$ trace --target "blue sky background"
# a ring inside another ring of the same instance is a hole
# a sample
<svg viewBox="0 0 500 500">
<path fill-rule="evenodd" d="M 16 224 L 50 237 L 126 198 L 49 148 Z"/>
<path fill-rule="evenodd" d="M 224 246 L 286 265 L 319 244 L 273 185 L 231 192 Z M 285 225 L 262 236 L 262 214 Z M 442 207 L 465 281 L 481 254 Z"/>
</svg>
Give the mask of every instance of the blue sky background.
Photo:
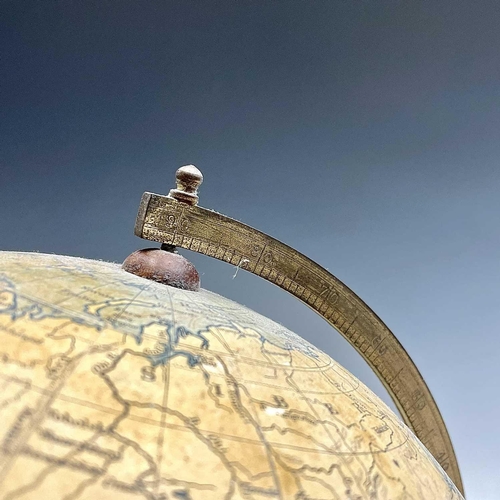
<svg viewBox="0 0 500 500">
<path fill-rule="evenodd" d="M 205 173 L 200 203 L 268 232 L 316 260 L 356 291 L 388 324 L 415 360 L 438 402 L 454 442 L 469 500 L 499 499 L 500 269 L 500 2 L 496 1 L 295 0 L 237 1 L 1 1 L 0 120 L 0 249 L 33 250 L 121 261 L 132 251 L 149 244 L 132 236 L 135 216 L 142 191 L 168 193 L 178 166 L 193 162 Z M 233 279 L 234 267 L 190 254 L 202 275 L 203 286 L 247 305 L 296 331 L 346 366 L 385 398 L 380 385 L 355 352 L 313 313 L 280 290 L 242 271 Z"/>
</svg>

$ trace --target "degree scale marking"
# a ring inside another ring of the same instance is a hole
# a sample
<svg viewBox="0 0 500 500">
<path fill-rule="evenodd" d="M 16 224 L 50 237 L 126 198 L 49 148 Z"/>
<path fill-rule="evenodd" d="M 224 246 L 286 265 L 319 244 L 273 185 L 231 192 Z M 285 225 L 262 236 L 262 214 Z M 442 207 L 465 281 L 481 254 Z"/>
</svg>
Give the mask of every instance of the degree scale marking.
<svg viewBox="0 0 500 500">
<path fill-rule="evenodd" d="M 341 333 L 371 367 L 386 388 L 407 424 L 452 479 L 459 490 L 464 492 L 457 461 L 447 429 L 437 406 L 424 380 L 406 351 L 386 325 L 359 297 L 338 279 L 316 263 L 290 247 L 259 231 L 233 219 L 213 211 L 179 202 L 169 197 L 146 192 L 142 197 L 135 226 L 135 234 L 142 238 L 180 247 L 213 257 L 244 269 L 273 283 L 295 296 L 319 314 L 332 326 Z"/>
</svg>

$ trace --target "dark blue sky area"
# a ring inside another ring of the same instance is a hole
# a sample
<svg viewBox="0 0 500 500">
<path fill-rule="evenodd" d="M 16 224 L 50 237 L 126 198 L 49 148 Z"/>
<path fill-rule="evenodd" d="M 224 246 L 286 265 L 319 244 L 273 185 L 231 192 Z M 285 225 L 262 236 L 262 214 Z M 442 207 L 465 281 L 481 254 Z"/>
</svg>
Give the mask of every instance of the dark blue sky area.
<svg viewBox="0 0 500 500">
<path fill-rule="evenodd" d="M 205 174 L 200 203 L 262 229 L 311 256 L 353 288 L 386 321 L 416 361 L 440 405 L 457 450 L 469 499 L 495 500 L 500 489 L 497 452 L 500 440 L 494 427 L 498 413 L 500 294 L 500 226 L 500 2 L 496 1 L 383 1 L 379 0 L 279 1 L 2 1 L 0 28 L 0 249 L 33 250 L 121 261 L 136 248 L 149 245 L 132 236 L 139 199 L 144 190 L 168 193 L 178 166 L 194 162 Z M 244 303 L 295 330 L 348 367 L 377 391 L 381 387 L 355 353 L 306 308 L 299 306 L 284 293 L 242 272 L 233 280 L 234 268 L 190 255 L 202 274 L 203 286 Z"/>
</svg>

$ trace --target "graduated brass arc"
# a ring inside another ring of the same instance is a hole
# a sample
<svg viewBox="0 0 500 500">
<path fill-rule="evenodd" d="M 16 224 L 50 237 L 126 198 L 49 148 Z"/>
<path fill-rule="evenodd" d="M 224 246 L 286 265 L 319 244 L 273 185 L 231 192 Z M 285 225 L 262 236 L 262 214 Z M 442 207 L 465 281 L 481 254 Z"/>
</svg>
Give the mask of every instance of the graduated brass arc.
<svg viewBox="0 0 500 500">
<path fill-rule="evenodd" d="M 255 274 L 289 292 L 317 312 L 351 344 L 371 367 L 386 388 L 400 412 L 405 422 L 427 448 L 459 489 L 464 492 L 457 461 L 447 429 L 437 406 L 424 380 L 410 357 L 394 335 L 378 316 L 348 287 L 322 267 L 289 246 L 251 227 L 216 212 L 182 202 L 170 197 L 146 192 L 142 197 L 135 227 L 135 234 L 142 238 L 184 248 L 219 259 Z"/>
</svg>

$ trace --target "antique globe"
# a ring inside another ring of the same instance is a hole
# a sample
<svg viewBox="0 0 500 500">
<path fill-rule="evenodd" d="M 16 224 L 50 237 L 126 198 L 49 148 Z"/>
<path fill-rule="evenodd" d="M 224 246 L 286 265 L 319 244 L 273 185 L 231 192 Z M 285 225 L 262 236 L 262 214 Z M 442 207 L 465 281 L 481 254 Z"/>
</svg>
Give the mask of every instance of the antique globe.
<svg viewBox="0 0 500 500">
<path fill-rule="evenodd" d="M 2 387 L 0 394 L 0 499 L 270 499 L 423 499 L 462 499 L 461 492 L 443 469 L 455 457 L 434 456 L 408 426 L 362 383 L 330 357 L 284 327 L 235 302 L 194 286 L 183 286 L 182 277 L 171 286 L 160 279 L 161 269 L 145 277 L 127 271 L 117 264 L 63 256 L 0 251 L 0 375 Z M 400 406 L 416 421 L 401 397 Z M 155 217 L 160 227 L 168 218 Z M 172 247 L 165 248 L 156 252 L 172 253 Z M 416 412 L 422 399 L 415 398 Z"/>
</svg>

